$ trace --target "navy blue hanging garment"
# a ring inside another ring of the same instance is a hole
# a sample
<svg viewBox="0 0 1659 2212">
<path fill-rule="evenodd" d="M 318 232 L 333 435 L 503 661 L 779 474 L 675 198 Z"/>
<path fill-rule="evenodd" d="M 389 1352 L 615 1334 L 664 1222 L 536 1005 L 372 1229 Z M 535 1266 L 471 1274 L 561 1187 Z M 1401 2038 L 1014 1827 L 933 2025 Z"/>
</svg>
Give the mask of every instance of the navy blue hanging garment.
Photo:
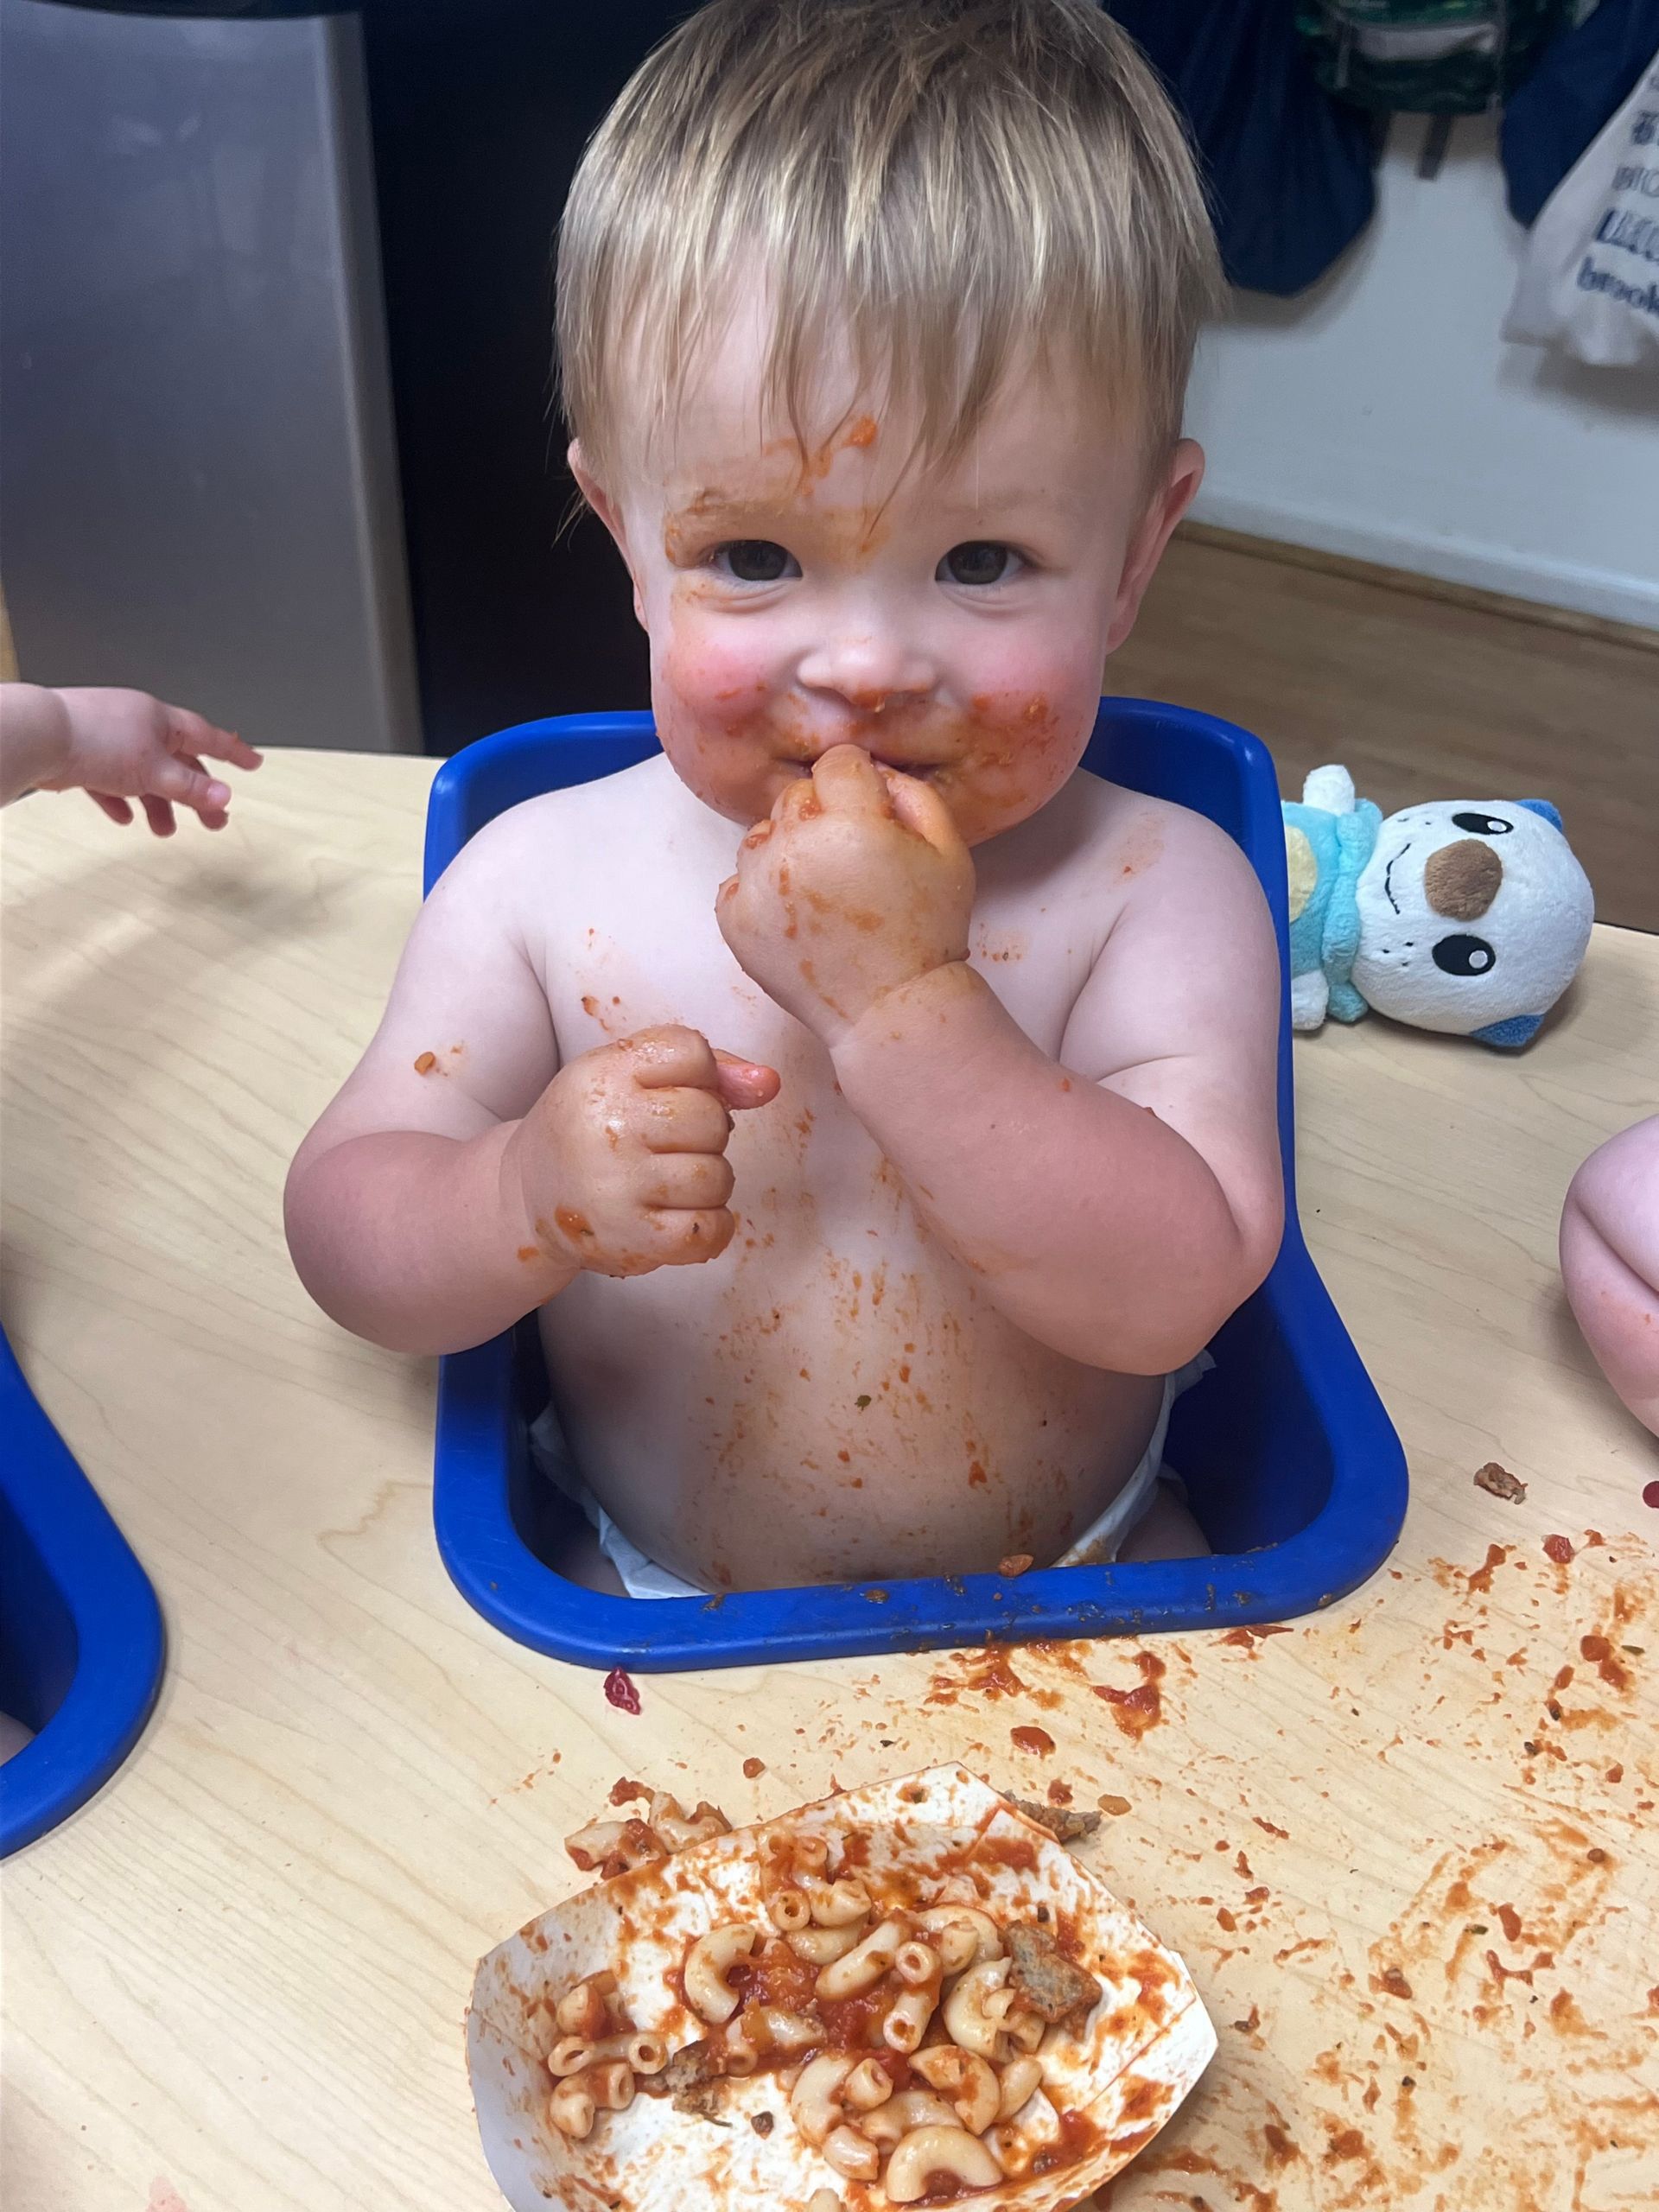
<svg viewBox="0 0 1659 2212">
<path fill-rule="evenodd" d="M 1510 99 L 1501 130 L 1500 150 L 1507 182 L 1510 211 L 1516 220 L 1529 227 L 1551 194 L 1631 93 L 1643 69 L 1659 50 L 1659 0 L 1603 0 L 1584 24 L 1556 39 L 1545 51 L 1529 79 Z"/>
<path fill-rule="evenodd" d="M 1375 205 L 1373 124 L 1363 112 L 1332 101 L 1317 82 L 1306 48 L 1296 31 L 1294 0 L 1102 0 L 1107 12 L 1137 40 L 1185 115 L 1200 153 L 1225 271 L 1235 285 L 1283 296 L 1294 296 L 1314 282 L 1339 257 L 1370 220 Z"/>
</svg>

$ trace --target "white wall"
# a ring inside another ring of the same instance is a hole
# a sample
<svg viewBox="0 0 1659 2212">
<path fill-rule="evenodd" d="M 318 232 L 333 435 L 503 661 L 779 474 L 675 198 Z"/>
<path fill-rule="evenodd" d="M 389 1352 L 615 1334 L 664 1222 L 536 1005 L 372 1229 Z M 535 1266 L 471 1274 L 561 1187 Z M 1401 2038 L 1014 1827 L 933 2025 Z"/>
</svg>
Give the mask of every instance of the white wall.
<svg viewBox="0 0 1659 2212">
<path fill-rule="evenodd" d="M 1414 175 L 1424 123 L 1406 117 L 1395 122 L 1372 226 L 1337 269 L 1311 292 L 1291 302 L 1240 293 L 1230 323 L 1208 334 L 1200 350 L 1188 423 L 1209 451 L 1209 473 L 1194 515 L 1210 523 L 1659 628 L 1659 372 L 1597 370 L 1499 337 L 1524 233 L 1508 218 L 1491 123 L 1460 121 L 1440 175 L 1425 181 Z"/>
</svg>

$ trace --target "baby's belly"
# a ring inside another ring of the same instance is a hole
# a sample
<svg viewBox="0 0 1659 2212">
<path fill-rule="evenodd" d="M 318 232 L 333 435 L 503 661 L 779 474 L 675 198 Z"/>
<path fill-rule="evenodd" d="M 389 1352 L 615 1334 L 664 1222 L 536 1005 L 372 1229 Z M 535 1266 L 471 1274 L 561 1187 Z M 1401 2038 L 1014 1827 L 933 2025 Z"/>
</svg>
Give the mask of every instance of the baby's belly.
<svg viewBox="0 0 1659 2212">
<path fill-rule="evenodd" d="M 807 1179 L 808 1158 L 752 1159 L 739 1178 L 737 1241 L 720 1261 L 620 1282 L 585 1275 L 543 1311 L 543 1334 L 556 1401 L 576 1465 L 603 1504 L 647 1554 L 709 1590 L 990 1570 L 1013 1553 L 1052 1561 L 1096 1518 L 1141 1461 L 1162 1402 L 1160 1382 L 1086 1368 L 1042 1346 L 1001 1319 L 979 1281 L 928 1238 L 893 1173 L 860 1132 L 825 1176 Z"/>
</svg>

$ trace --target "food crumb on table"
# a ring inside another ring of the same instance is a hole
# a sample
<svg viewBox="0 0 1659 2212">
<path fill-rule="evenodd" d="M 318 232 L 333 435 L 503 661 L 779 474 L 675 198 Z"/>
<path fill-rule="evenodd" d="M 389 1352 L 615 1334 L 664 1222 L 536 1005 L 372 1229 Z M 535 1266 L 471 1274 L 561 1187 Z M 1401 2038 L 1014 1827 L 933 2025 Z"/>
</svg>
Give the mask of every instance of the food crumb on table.
<svg viewBox="0 0 1659 2212">
<path fill-rule="evenodd" d="M 1524 1501 L 1528 1493 L 1528 1485 L 1509 1470 L 1496 1461 L 1487 1461 L 1475 1472 L 1473 1481 L 1476 1487 L 1506 1502 L 1517 1503 Z"/>
</svg>

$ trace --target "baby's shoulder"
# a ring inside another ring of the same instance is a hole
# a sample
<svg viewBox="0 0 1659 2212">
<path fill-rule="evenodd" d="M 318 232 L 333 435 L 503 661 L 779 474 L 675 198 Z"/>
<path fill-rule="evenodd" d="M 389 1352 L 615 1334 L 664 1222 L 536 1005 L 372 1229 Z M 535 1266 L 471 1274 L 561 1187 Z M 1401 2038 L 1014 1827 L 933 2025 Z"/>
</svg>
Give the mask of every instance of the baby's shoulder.
<svg viewBox="0 0 1659 2212">
<path fill-rule="evenodd" d="M 664 763 L 659 755 L 611 775 L 540 793 L 503 810 L 478 830 L 449 863 L 442 880 L 454 891 L 486 887 L 502 898 L 527 885 L 543 889 L 551 874 L 575 867 L 589 867 L 601 852 L 615 855 L 622 849 L 616 832 L 626 828 L 627 849 L 650 839 L 663 809 Z"/>
<path fill-rule="evenodd" d="M 1176 803 L 1116 785 L 1088 771 L 1079 771 L 1039 820 L 1046 873 L 1094 910 L 1116 913 L 1131 903 L 1141 906 L 1192 900 L 1208 908 L 1262 897 L 1249 859 L 1215 820 Z"/>
</svg>

